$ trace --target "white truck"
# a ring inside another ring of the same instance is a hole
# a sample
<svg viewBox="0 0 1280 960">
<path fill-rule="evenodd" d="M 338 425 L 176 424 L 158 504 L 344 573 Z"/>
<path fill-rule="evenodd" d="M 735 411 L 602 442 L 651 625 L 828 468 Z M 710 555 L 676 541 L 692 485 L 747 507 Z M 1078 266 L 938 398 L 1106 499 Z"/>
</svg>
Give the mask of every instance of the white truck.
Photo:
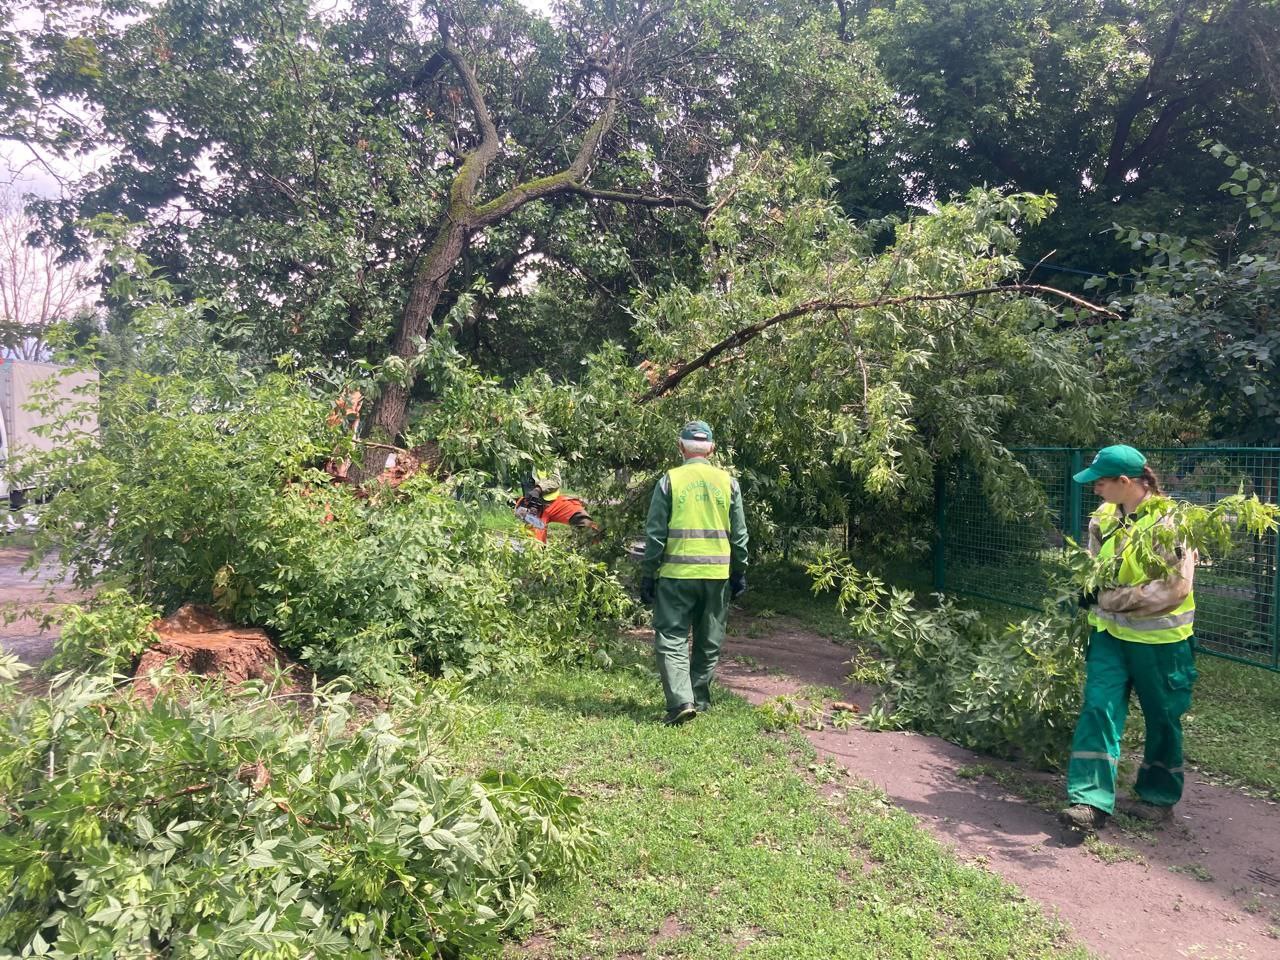
<svg viewBox="0 0 1280 960">
<path fill-rule="evenodd" d="M 51 419 L 43 413 L 26 409 L 27 404 L 36 397 L 50 396 L 74 405 L 93 398 L 98 378 L 96 371 L 72 370 L 57 364 L 0 357 L 0 497 L 8 497 L 14 509 L 21 505 L 24 491 L 11 489 L 10 469 L 20 463 L 24 450 L 50 450 L 56 440 L 36 434 L 35 429 Z M 91 431 L 96 430 L 96 416 L 83 418 L 78 428 Z M 56 376 L 58 381 L 51 386 L 45 382 Z"/>
</svg>

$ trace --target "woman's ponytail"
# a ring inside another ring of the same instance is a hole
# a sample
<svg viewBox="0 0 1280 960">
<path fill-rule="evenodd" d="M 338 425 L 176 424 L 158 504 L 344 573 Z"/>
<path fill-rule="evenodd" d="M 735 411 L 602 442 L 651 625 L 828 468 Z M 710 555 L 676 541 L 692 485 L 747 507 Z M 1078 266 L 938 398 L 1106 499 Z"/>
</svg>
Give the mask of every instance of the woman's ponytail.
<svg viewBox="0 0 1280 960">
<path fill-rule="evenodd" d="M 1164 494 L 1158 477 L 1149 465 L 1144 465 L 1139 480 L 1145 485 L 1149 492 L 1158 496 L 1163 496 Z"/>
</svg>

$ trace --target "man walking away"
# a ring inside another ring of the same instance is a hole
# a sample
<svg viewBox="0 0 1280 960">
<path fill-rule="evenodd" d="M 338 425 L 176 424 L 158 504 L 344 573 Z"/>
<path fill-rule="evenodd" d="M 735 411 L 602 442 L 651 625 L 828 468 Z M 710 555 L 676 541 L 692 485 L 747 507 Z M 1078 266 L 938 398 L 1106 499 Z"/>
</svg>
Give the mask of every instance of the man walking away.
<svg viewBox="0 0 1280 960">
<path fill-rule="evenodd" d="M 646 523 L 646 548 L 642 567 L 641 600 L 653 604 L 656 661 L 663 685 L 667 725 L 683 724 L 710 707 L 710 687 L 725 634 L 729 602 L 745 592 L 748 536 L 739 484 L 726 472 L 708 463 L 715 448 L 712 430 L 704 421 L 690 421 L 679 431 L 678 446 L 684 464 L 666 473 L 655 486 Z M 689 630 L 693 631 L 692 656 L 689 647 Z"/>
</svg>

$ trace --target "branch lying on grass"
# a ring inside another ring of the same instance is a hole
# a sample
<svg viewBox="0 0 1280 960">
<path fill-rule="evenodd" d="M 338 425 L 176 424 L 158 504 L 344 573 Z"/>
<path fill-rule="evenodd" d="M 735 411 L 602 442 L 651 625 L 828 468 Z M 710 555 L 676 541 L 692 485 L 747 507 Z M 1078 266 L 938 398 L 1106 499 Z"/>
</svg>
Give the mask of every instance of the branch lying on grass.
<svg viewBox="0 0 1280 960">
<path fill-rule="evenodd" d="M 921 294 L 878 298 L 865 301 L 811 300 L 742 328 L 714 345 L 695 359 L 678 367 L 644 393 L 637 402 L 643 404 L 671 392 L 690 374 L 705 367 L 726 351 L 745 345 L 772 327 L 795 318 L 821 312 L 844 310 L 853 311 L 917 303 L 969 299 L 987 295 L 1014 293 L 1050 295 L 1066 301 L 1079 308 L 1110 319 L 1120 319 L 1118 314 L 1068 292 L 1038 284 L 1012 283 L 1002 285 L 938 294 Z"/>
</svg>

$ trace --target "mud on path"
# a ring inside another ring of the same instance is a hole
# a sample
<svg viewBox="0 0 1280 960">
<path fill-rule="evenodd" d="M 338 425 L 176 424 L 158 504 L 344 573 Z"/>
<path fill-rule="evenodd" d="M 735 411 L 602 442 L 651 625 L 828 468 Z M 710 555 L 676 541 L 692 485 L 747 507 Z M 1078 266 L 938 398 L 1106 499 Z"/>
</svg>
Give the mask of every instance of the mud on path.
<svg viewBox="0 0 1280 960">
<path fill-rule="evenodd" d="M 961 860 L 982 865 L 1013 884 L 1071 927 L 1077 939 L 1101 957 L 1150 960 L 1272 960 L 1280 956 L 1280 942 L 1271 935 L 1280 923 L 1280 806 L 1205 782 L 1191 769 L 1176 821 L 1143 840 L 1108 826 L 1099 839 L 1134 851 L 1142 861 L 1107 862 L 1064 834 L 1051 813 L 1004 789 L 986 775 L 967 780 L 956 772 L 964 767 L 1013 768 L 934 737 L 899 732 L 873 733 L 854 727 L 845 731 L 828 728 L 804 731 L 820 755 L 881 788 L 894 803 L 911 813 Z M 876 691 L 846 683 L 849 651 L 785 618 L 752 621 L 733 619 L 718 674 L 723 684 L 756 705 L 774 696 L 803 694 L 805 686 L 832 687 L 865 711 Z"/>
</svg>

